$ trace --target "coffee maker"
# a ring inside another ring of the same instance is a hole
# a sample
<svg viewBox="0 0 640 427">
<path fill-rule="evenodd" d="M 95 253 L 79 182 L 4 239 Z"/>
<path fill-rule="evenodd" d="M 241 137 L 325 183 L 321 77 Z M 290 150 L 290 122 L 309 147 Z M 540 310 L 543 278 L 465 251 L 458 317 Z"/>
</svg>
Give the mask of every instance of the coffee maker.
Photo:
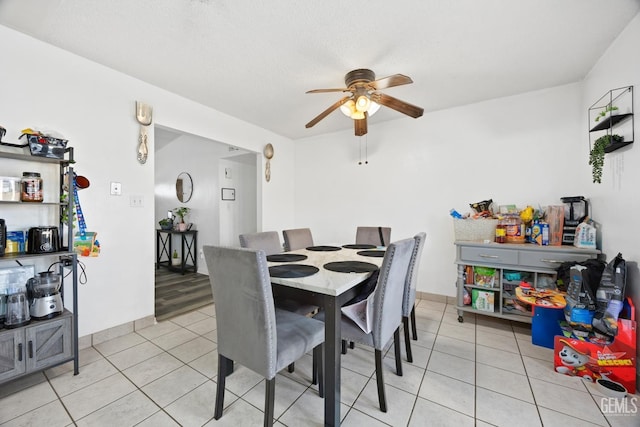
<svg viewBox="0 0 640 427">
<path fill-rule="evenodd" d="M 571 196 L 569 197 L 562 197 L 561 200 L 565 205 L 564 210 L 565 215 L 564 220 L 564 224 L 562 238 L 562 245 L 573 245 L 577 226 L 589 215 L 589 202 L 582 196 Z"/>
<path fill-rule="evenodd" d="M 48 319 L 57 316 L 63 312 L 63 304 L 62 297 L 60 293 L 61 281 L 61 276 L 51 271 L 39 272 L 37 276 L 32 278 L 28 281 L 27 286 L 29 297 L 29 309 L 31 317 L 35 319 Z"/>
</svg>

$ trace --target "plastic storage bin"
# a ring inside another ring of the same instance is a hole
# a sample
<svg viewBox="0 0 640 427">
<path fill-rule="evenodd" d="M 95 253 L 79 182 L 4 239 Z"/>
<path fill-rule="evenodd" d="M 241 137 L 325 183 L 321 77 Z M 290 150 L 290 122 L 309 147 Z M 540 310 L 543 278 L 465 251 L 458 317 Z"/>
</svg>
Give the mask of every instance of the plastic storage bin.
<svg viewBox="0 0 640 427">
<path fill-rule="evenodd" d="M 17 177 L 0 177 L 0 201 L 16 202 L 20 201 L 21 178 Z"/>
</svg>

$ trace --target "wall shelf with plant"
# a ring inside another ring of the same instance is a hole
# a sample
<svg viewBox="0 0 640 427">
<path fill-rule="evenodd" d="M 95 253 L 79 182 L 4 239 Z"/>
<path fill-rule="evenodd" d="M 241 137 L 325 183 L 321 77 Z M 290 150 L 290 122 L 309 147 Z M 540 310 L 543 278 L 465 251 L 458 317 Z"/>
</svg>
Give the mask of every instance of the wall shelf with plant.
<svg viewBox="0 0 640 427">
<path fill-rule="evenodd" d="M 588 110 L 589 124 L 589 163 L 592 167 L 592 177 L 594 183 L 601 183 L 605 154 L 610 153 L 633 143 L 634 137 L 633 86 L 624 87 L 610 90 L 593 104 Z"/>
</svg>

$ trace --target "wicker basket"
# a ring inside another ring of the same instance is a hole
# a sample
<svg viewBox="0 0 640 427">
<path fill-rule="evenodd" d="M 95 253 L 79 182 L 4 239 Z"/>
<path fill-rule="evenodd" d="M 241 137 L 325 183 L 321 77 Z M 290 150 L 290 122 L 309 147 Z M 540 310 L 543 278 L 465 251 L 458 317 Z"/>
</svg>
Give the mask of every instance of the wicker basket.
<svg viewBox="0 0 640 427">
<path fill-rule="evenodd" d="M 455 241 L 484 241 L 486 240 L 495 241 L 495 230 L 498 223 L 498 219 L 453 219 Z"/>
</svg>

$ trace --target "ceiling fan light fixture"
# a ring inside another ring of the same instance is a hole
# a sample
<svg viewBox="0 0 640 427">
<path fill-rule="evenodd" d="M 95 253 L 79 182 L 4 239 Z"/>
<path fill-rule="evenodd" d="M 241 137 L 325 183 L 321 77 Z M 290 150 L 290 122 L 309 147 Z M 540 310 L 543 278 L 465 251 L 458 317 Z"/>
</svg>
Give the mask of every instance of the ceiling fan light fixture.
<svg viewBox="0 0 640 427">
<path fill-rule="evenodd" d="M 365 95 L 361 95 L 357 98 L 356 107 L 358 111 L 363 113 L 368 111 L 371 102 L 369 98 Z"/>
<path fill-rule="evenodd" d="M 373 101 L 370 101 L 370 105 L 367 112 L 368 112 L 369 117 L 373 116 L 380 108 L 380 104 L 377 103 Z"/>
<path fill-rule="evenodd" d="M 355 102 L 351 99 L 346 102 L 340 106 L 340 109 L 343 114 L 348 117 L 351 118 L 352 114 L 356 111 Z"/>
</svg>

